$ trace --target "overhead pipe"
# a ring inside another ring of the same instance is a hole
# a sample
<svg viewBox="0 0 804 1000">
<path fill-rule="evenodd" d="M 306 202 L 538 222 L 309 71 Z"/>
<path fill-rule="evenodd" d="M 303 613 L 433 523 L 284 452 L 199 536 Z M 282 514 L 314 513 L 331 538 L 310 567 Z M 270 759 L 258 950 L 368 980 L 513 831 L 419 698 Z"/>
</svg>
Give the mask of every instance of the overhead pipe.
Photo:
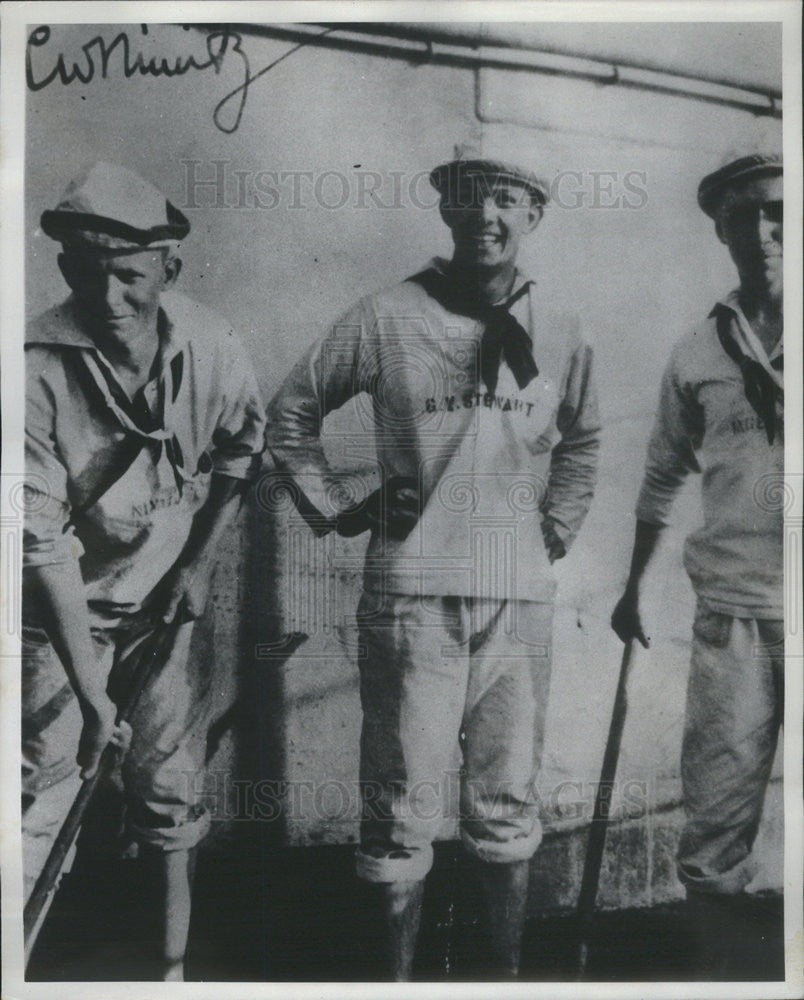
<svg viewBox="0 0 804 1000">
<path fill-rule="evenodd" d="M 436 42 L 473 48 L 486 47 L 554 55 L 584 60 L 610 68 L 614 65 L 620 70 L 646 71 L 685 80 L 703 81 L 720 86 L 745 91 L 780 100 L 783 92 L 777 88 L 748 84 L 737 75 L 727 77 L 696 69 L 695 73 L 673 67 L 666 62 L 642 58 L 637 61 L 616 56 L 608 59 L 579 52 L 576 48 L 537 38 L 530 41 L 523 37 L 522 24 L 513 26 L 495 22 L 447 22 L 425 23 L 391 22 L 378 23 L 366 22 L 322 22 L 321 27 L 342 29 L 353 33 L 388 37 L 423 42 Z"/>
<path fill-rule="evenodd" d="M 423 30 L 396 24 L 381 24 L 382 33 L 405 31 L 411 37 L 377 39 L 377 26 L 357 25 L 338 22 L 326 24 L 196 24 L 198 29 L 219 31 L 226 27 L 235 32 L 340 50 L 398 59 L 411 63 L 445 65 L 473 70 L 488 69 L 536 73 L 579 79 L 600 84 L 631 88 L 718 104 L 760 115 L 782 117 L 780 95 L 773 91 L 734 85 L 729 82 L 687 77 L 676 73 L 633 64 L 614 63 L 561 53 L 518 48 L 511 44 L 499 48 L 484 46 L 481 51 L 467 47 L 468 39 L 455 44 L 424 37 Z"/>
</svg>

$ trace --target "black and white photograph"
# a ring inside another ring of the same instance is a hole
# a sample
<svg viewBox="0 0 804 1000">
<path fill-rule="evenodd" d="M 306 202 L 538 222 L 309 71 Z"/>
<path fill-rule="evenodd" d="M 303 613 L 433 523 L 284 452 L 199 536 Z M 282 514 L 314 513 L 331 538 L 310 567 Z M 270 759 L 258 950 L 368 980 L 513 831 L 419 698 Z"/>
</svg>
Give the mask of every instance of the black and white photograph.
<svg viewBox="0 0 804 1000">
<path fill-rule="evenodd" d="M 792 0 L 602 3 L 335 3 L 4 3 L 2 13 L 2 488 L 0 495 L 1 840 L 4 997 L 12 998 L 291 997 L 800 997 L 804 991 L 802 800 L 802 255 L 801 7 Z"/>
</svg>

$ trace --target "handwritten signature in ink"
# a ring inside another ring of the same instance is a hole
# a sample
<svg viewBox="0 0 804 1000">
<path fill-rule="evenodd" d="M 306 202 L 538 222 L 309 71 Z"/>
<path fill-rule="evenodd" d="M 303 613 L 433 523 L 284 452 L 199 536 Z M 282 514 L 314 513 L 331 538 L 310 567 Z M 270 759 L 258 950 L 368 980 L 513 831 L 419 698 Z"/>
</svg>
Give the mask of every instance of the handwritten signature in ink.
<svg viewBox="0 0 804 1000">
<path fill-rule="evenodd" d="M 228 63 L 236 62 L 243 81 L 219 101 L 213 112 L 213 122 L 219 130 L 231 134 L 239 128 L 245 109 L 250 85 L 307 42 L 299 43 L 253 75 L 248 57 L 243 48 L 243 36 L 226 25 L 205 34 L 205 51 L 200 56 L 196 54 L 150 57 L 137 50 L 127 31 L 121 31 L 110 41 L 98 34 L 81 46 L 83 61 L 69 60 L 60 50 L 51 58 L 49 71 L 42 73 L 38 51 L 44 52 L 51 40 L 51 28 L 45 24 L 33 29 L 29 37 L 26 55 L 26 79 L 29 89 L 35 92 L 45 89 L 57 80 L 66 86 L 76 82 L 87 84 L 97 77 L 107 81 L 117 68 L 126 80 L 136 76 L 163 78 L 181 77 L 192 71 L 202 72 L 210 70 L 219 75 L 228 56 Z M 143 36 L 149 34 L 148 24 L 139 26 Z"/>
</svg>

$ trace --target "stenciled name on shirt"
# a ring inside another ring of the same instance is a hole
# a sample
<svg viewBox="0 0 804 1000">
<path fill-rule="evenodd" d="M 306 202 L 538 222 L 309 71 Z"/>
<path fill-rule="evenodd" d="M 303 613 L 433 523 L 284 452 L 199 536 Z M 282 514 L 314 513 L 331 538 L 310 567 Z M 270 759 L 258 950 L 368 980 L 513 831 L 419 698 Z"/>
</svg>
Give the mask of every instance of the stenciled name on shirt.
<svg viewBox="0 0 804 1000">
<path fill-rule="evenodd" d="M 131 520 L 141 520 L 146 519 L 153 513 L 178 506 L 193 505 L 202 497 L 204 491 L 200 490 L 193 482 L 185 482 L 181 495 L 175 486 L 169 486 L 158 489 L 150 496 L 142 502 L 131 505 Z"/>
<path fill-rule="evenodd" d="M 425 411 L 429 413 L 440 411 L 446 412 L 483 407 L 491 409 L 498 409 L 504 412 L 522 412 L 528 418 L 536 404 L 513 397 L 481 392 L 466 392 L 459 396 L 455 394 L 446 396 L 440 399 L 433 397 L 428 397 L 425 401 Z"/>
</svg>

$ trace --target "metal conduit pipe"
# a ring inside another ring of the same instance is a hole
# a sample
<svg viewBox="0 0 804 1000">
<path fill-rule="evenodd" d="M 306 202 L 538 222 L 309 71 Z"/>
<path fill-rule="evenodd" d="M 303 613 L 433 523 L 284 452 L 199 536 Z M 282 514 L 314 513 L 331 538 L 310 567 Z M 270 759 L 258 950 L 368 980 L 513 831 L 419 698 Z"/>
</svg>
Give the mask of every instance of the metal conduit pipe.
<svg viewBox="0 0 804 1000">
<path fill-rule="evenodd" d="M 776 91 L 736 86 L 729 82 L 704 79 L 633 64 L 619 64 L 561 53 L 508 47 L 484 46 L 480 49 L 466 47 L 466 43 L 448 44 L 425 38 L 423 30 L 394 24 L 370 25 L 353 25 L 344 23 L 322 24 L 239 24 L 226 26 L 221 24 L 195 25 L 203 31 L 220 31 L 227 27 L 235 34 L 268 37 L 292 42 L 404 60 L 413 63 L 446 65 L 474 70 L 483 68 L 547 74 L 660 93 L 727 106 L 759 115 L 782 117 L 781 97 Z M 383 33 L 405 29 L 411 38 L 376 38 L 379 27 Z M 413 37 L 415 31 L 421 33 L 421 37 Z"/>
<path fill-rule="evenodd" d="M 568 57 L 599 64 L 610 69 L 615 65 L 620 70 L 642 70 L 682 79 L 702 81 L 778 99 L 782 97 L 781 89 L 748 84 L 737 75 L 727 76 L 697 70 L 693 73 L 673 66 L 669 62 L 641 58 L 637 61 L 616 55 L 606 58 L 581 52 L 575 47 L 538 38 L 538 27 L 534 25 L 533 40 L 528 39 L 528 25 L 517 24 L 464 22 L 414 23 L 329 22 L 319 24 L 323 28 L 336 29 L 355 33 L 425 42 L 438 42 L 472 48 L 488 47 Z"/>
</svg>

